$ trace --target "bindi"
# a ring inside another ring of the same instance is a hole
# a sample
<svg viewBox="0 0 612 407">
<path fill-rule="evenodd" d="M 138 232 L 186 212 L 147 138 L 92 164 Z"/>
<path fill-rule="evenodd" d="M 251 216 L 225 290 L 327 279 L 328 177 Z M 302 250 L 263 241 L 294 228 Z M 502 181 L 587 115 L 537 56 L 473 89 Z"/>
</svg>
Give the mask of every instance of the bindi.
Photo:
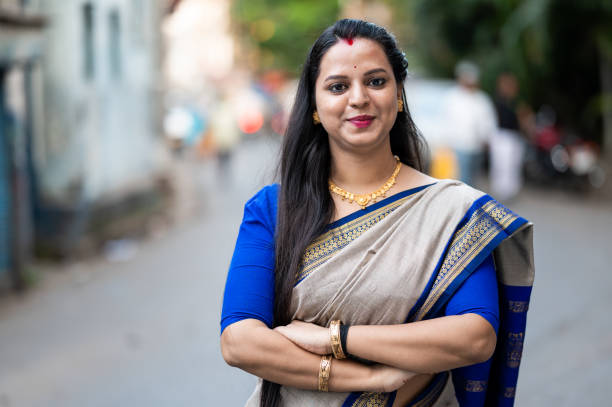
<svg viewBox="0 0 612 407">
<path fill-rule="evenodd" d="M 342 39 L 350 46 L 352 46 L 354 41 L 353 42 L 353 38 L 349 37 L 350 38 Z"/>
<path fill-rule="evenodd" d="M 358 66 L 354 65 L 354 69 L 357 69 L 357 67 Z"/>
</svg>

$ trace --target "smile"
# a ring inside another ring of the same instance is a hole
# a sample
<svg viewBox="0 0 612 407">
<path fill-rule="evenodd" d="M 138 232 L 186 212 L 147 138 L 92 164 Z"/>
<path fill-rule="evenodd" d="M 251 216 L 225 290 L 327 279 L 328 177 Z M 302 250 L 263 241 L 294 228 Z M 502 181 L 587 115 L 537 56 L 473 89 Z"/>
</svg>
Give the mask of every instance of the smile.
<svg viewBox="0 0 612 407">
<path fill-rule="evenodd" d="M 355 116 L 347 120 L 349 121 L 357 127 L 360 128 L 364 128 L 369 126 L 372 122 L 374 118 L 373 116 L 363 115 L 359 116 Z"/>
</svg>

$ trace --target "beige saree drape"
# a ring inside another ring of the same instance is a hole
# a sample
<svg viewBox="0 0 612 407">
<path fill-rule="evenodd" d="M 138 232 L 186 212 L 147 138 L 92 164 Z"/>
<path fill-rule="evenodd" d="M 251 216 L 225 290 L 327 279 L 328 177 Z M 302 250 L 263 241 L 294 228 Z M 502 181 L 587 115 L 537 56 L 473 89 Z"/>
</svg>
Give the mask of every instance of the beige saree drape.
<svg viewBox="0 0 612 407">
<path fill-rule="evenodd" d="M 332 224 L 329 230 L 313 242 L 306 251 L 303 264 L 293 291 L 291 306 L 292 318 L 325 326 L 337 318 L 350 325 L 397 324 L 432 317 L 427 315 L 440 304 L 439 298 L 456 277 L 471 263 L 495 243 L 498 248 L 502 246 L 492 240 L 510 240 L 514 235 L 522 237 L 519 245 L 511 244 L 496 257 L 496 270 L 505 268 L 515 275 L 515 283 L 531 284 L 533 273 L 531 251 L 522 252 L 515 247 L 529 247 L 531 224 L 525 223 L 505 239 L 499 239 L 499 233 L 511 226 L 516 227 L 517 216 L 492 199 L 475 208 L 473 204 L 486 195 L 481 192 L 456 181 L 442 180 L 432 185 L 398 194 L 376 204 L 373 209 L 360 212 Z M 391 394 L 379 393 L 363 393 L 349 401 L 350 393 L 324 393 L 282 386 L 281 390 L 284 406 L 343 406 L 346 401 L 351 406 L 387 406 L 392 400 Z M 458 406 L 452 383 L 447 377 L 422 397 L 422 406 Z M 259 384 L 246 406 L 259 406 Z"/>
</svg>

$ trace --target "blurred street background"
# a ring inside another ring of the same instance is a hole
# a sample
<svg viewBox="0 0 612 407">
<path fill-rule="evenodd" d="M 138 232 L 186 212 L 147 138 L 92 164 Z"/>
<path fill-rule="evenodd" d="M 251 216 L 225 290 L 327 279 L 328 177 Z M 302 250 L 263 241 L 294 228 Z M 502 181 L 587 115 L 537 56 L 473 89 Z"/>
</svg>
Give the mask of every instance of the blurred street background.
<svg viewBox="0 0 612 407">
<path fill-rule="evenodd" d="M 410 76 L 404 85 L 410 112 L 430 147 L 429 173 L 439 178 L 459 178 L 491 194 L 534 223 L 536 275 L 516 399 L 516 406 L 600 406 L 610 404 L 607 384 L 612 373 L 612 277 L 608 255 L 612 246 L 612 5 L 609 1 L 531 0 L 332 0 L 0 0 L 0 406 L 242 406 L 254 387 L 255 378 L 224 363 L 219 350 L 219 320 L 224 283 L 245 201 L 264 185 L 274 182 L 276 160 L 300 69 L 310 45 L 325 27 L 342 17 L 364 18 L 390 28 L 408 57 Z"/>
</svg>

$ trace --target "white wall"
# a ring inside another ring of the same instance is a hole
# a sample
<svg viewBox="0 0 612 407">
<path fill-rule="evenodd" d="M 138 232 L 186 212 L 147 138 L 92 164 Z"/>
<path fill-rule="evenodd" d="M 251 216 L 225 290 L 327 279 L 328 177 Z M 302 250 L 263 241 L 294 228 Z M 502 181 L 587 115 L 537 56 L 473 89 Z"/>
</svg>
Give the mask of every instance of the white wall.
<svg viewBox="0 0 612 407">
<path fill-rule="evenodd" d="M 157 119 L 154 115 L 159 73 L 159 40 L 160 2 L 155 0 L 50 0 L 42 2 L 42 11 L 49 19 L 43 64 L 45 88 L 45 153 L 38 155 L 42 191 L 46 199 L 69 204 L 81 200 L 93 201 L 120 196 L 138 188 L 147 188 L 160 170 L 161 137 L 155 133 Z M 84 73 L 84 27 L 83 8 L 86 3 L 93 4 L 94 62 L 94 74 L 89 80 Z M 121 74 L 118 78 L 112 76 L 109 14 L 114 10 L 118 13 Z"/>
</svg>

